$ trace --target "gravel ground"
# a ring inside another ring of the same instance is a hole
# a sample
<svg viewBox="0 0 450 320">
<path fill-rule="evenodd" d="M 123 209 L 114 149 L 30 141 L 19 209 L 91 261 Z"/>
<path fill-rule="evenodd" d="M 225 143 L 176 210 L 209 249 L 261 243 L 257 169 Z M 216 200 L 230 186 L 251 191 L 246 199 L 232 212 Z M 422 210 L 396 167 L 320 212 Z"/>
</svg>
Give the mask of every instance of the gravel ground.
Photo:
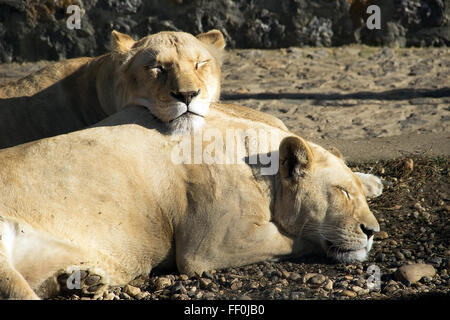
<svg viewBox="0 0 450 320">
<path fill-rule="evenodd" d="M 206 272 L 200 277 L 190 277 L 180 274 L 175 270 L 155 271 L 148 277 L 136 278 L 129 286 L 112 288 L 96 299 L 119 300 L 246 300 L 313 299 L 362 300 L 434 298 L 448 297 L 450 292 L 450 250 L 449 246 L 450 232 L 449 216 L 450 210 L 449 157 L 440 157 L 429 159 L 415 157 L 361 164 L 349 164 L 353 170 L 371 172 L 382 177 L 385 185 L 385 191 L 380 197 L 368 202 L 380 224 L 381 231 L 375 235 L 374 245 L 367 262 L 348 265 L 336 264 L 323 257 L 311 256 L 276 262 L 264 262 L 247 266 Z M 420 280 L 398 277 L 398 270 L 404 265 L 421 264 L 422 269 L 427 269 L 423 264 L 434 270 L 434 275 L 419 276 Z M 373 270 L 379 270 L 380 288 L 370 287 L 372 280 Z M 73 294 L 69 299 L 77 300 L 81 298 Z M 81 299 L 92 299 L 87 296 Z M 61 297 L 56 299 L 68 299 Z"/>
</svg>

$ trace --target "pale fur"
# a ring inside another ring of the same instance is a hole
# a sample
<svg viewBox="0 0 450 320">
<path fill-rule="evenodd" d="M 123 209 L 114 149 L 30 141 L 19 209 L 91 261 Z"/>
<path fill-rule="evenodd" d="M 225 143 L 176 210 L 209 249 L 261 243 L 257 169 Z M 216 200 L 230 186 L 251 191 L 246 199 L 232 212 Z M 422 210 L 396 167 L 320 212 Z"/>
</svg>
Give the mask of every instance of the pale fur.
<svg viewBox="0 0 450 320">
<path fill-rule="evenodd" d="M 275 146 L 262 142 L 262 153 L 279 154 L 280 170 L 274 175 L 261 175 L 259 164 L 174 164 L 170 155 L 179 141 L 158 131 L 161 125 L 145 108 L 132 107 L 116 114 L 92 128 L 30 143 L 0 151 L 0 295 L 7 298 L 29 299 L 42 298 L 58 293 L 56 275 L 75 268 L 98 270 L 107 275 L 110 285 L 122 285 L 161 266 L 177 266 L 180 272 L 189 274 L 200 273 L 207 270 L 238 266 L 276 258 L 300 255 L 313 252 L 324 254 L 343 262 L 364 260 L 369 252 L 372 238 L 361 232 L 361 225 L 376 232 L 380 229 L 366 202 L 365 186 L 340 158 L 324 149 L 264 120 L 232 116 L 223 105 L 212 109 L 206 117 L 205 130 L 267 130 L 276 136 Z M 350 199 L 343 193 L 341 187 L 348 191 Z"/>
<path fill-rule="evenodd" d="M 112 36 L 112 51 L 104 55 L 93 58 L 78 58 L 57 62 L 23 78 L 0 85 L 0 149 L 39 139 L 78 130 L 94 124 L 132 104 L 147 106 L 155 116 L 166 125 L 166 133 L 179 132 L 188 132 L 202 126 L 204 116 L 208 111 L 210 103 L 219 99 L 221 76 L 221 57 L 225 44 L 222 34 L 215 30 L 195 36 L 182 32 L 163 32 L 148 36 L 136 41 L 126 35 L 113 31 Z M 197 91 L 201 90 L 188 106 L 173 97 L 170 92 Z M 167 69 L 163 73 L 157 70 L 160 65 Z"/>
</svg>

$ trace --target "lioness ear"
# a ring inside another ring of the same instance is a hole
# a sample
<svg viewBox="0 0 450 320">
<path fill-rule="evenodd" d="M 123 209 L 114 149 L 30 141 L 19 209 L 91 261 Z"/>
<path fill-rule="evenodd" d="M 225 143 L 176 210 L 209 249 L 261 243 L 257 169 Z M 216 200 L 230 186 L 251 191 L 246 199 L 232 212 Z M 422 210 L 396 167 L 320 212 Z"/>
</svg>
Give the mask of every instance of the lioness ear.
<svg viewBox="0 0 450 320">
<path fill-rule="evenodd" d="M 113 30 L 111 34 L 111 43 L 112 49 L 116 51 L 125 52 L 131 49 L 135 42 L 135 40 L 128 35 L 121 33 L 117 31 Z"/>
<path fill-rule="evenodd" d="M 214 29 L 204 33 L 200 34 L 196 36 L 198 40 L 199 40 L 204 43 L 209 45 L 213 45 L 215 47 L 220 50 L 224 49 L 226 44 L 222 32 L 218 30 Z"/>
<path fill-rule="evenodd" d="M 354 172 L 354 174 L 358 177 L 362 184 L 367 198 L 372 198 L 377 197 L 381 195 L 383 190 L 383 184 L 380 178 L 377 176 L 370 174 L 362 173 L 358 172 Z"/>
<path fill-rule="evenodd" d="M 305 141 L 297 137 L 291 136 L 283 139 L 280 144 L 279 151 L 280 170 L 280 174 L 282 178 L 292 180 L 297 180 L 304 175 L 306 171 L 310 168 L 312 163 L 313 157 L 311 150 L 309 146 Z"/>
</svg>

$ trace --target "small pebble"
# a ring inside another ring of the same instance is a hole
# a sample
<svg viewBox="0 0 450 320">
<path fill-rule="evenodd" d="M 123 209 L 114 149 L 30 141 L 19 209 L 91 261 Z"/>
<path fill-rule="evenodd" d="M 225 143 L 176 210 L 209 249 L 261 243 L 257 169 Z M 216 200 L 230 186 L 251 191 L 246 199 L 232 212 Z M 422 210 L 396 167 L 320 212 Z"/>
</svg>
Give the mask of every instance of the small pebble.
<svg viewBox="0 0 450 320">
<path fill-rule="evenodd" d="M 132 297 L 136 297 L 137 295 L 141 293 L 141 292 L 140 288 L 129 285 L 126 285 L 123 290 L 125 293 Z"/>
<path fill-rule="evenodd" d="M 320 274 L 316 274 L 308 280 L 308 283 L 315 285 L 319 285 L 325 282 L 326 278 L 324 275 Z"/>
<path fill-rule="evenodd" d="M 434 276 L 436 272 L 433 266 L 428 264 L 410 264 L 408 265 L 404 265 L 400 267 L 394 275 L 397 280 L 405 282 L 411 284 L 418 282 L 421 278 L 426 276 L 430 277 Z"/>
<path fill-rule="evenodd" d="M 144 300 L 151 296 L 152 295 L 148 292 L 144 291 L 145 292 L 141 292 L 134 297 L 138 300 Z"/>
<path fill-rule="evenodd" d="M 356 297 L 357 295 L 358 294 L 354 292 L 349 290 L 343 290 L 341 294 L 348 297 Z"/>
<path fill-rule="evenodd" d="M 108 293 L 103 295 L 103 300 L 115 300 L 113 299 L 117 296 L 114 293 L 110 292 Z"/>
<path fill-rule="evenodd" d="M 388 238 L 389 236 L 387 232 L 385 231 L 381 231 L 377 233 L 375 233 L 374 238 L 374 240 L 383 240 Z"/>
<path fill-rule="evenodd" d="M 353 285 L 355 286 L 352 286 L 351 290 L 357 293 L 363 289 L 364 288 L 362 288 L 359 286 Z"/>
<path fill-rule="evenodd" d="M 159 277 L 155 282 L 156 291 L 157 290 L 161 290 L 172 285 L 172 281 L 168 278 L 164 277 Z"/>
<path fill-rule="evenodd" d="M 323 288 L 326 290 L 331 291 L 333 288 L 333 281 L 329 279 L 326 284 L 325 284 Z"/>
<path fill-rule="evenodd" d="M 206 289 L 211 285 L 212 281 L 211 279 L 207 278 L 200 278 L 199 282 L 201 290 L 202 289 Z"/>
<path fill-rule="evenodd" d="M 182 281 L 187 281 L 189 278 L 189 276 L 185 274 L 182 274 L 181 273 L 180 278 Z"/>
<path fill-rule="evenodd" d="M 132 299 L 128 294 L 124 292 L 120 292 L 119 297 L 121 299 L 127 300 L 131 300 Z"/>
<path fill-rule="evenodd" d="M 299 275 L 297 272 L 291 272 L 289 276 L 289 279 L 293 281 L 299 281 L 297 280 L 301 279 L 300 273 Z"/>
</svg>

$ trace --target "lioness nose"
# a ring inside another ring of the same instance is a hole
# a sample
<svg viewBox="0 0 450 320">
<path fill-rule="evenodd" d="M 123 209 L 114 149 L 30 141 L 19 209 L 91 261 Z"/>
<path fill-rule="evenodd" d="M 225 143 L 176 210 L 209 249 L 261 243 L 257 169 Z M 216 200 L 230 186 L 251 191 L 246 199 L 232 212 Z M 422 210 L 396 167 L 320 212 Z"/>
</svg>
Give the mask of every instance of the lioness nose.
<svg viewBox="0 0 450 320">
<path fill-rule="evenodd" d="M 368 239 L 372 236 L 373 236 L 376 231 L 370 228 L 365 226 L 364 224 L 360 224 L 360 227 L 363 233 L 366 234 Z"/>
<path fill-rule="evenodd" d="M 193 98 L 200 94 L 200 89 L 196 91 L 184 91 L 186 92 L 173 91 L 171 92 L 171 96 L 187 105 L 189 105 Z"/>
</svg>

